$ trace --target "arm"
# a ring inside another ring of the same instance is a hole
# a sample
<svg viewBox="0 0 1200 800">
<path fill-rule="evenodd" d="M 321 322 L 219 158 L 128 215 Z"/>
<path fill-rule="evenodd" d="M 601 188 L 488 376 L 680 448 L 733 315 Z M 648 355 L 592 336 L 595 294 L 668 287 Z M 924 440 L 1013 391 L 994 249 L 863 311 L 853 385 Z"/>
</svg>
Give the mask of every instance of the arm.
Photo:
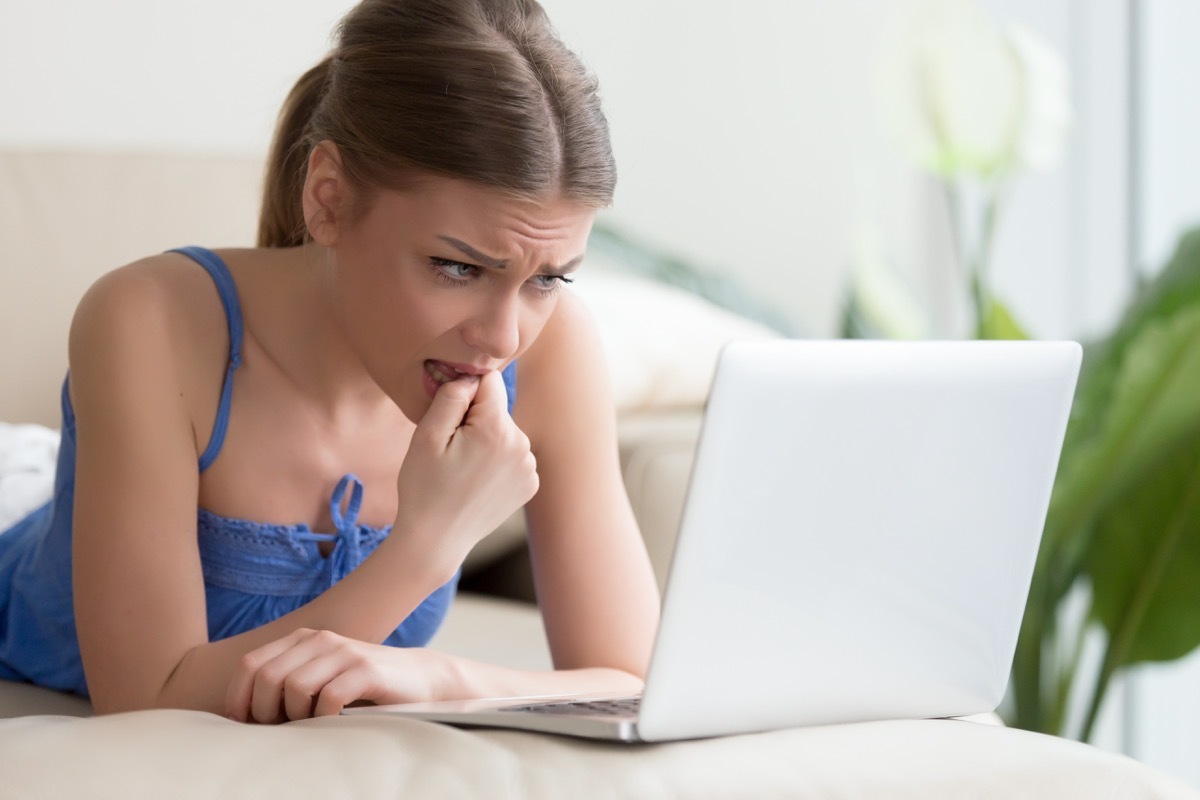
<svg viewBox="0 0 1200 800">
<path fill-rule="evenodd" d="M 224 712 L 228 687 L 249 653 L 303 628 L 326 629 L 354 639 L 380 641 L 431 591 L 449 579 L 471 545 L 537 489 L 528 444 L 484 423 L 449 442 L 437 426 L 457 426 L 476 394 L 475 387 L 457 383 L 438 395 L 438 412 L 414 437 L 400 482 L 420 501 L 403 506 L 392 535 L 352 574 L 310 604 L 265 626 L 212 644 L 208 642 L 203 580 L 196 543 L 197 453 L 204 442 L 197 442 L 193 396 L 219 393 L 219 385 L 196 380 L 193 374 L 221 376 L 224 356 L 197 352 L 196 341 L 222 340 L 195 329 L 199 315 L 179 311 L 194 306 L 195 285 L 182 285 L 184 271 L 146 263 L 119 270 L 98 282 L 83 299 L 73 321 L 70 344 L 72 400 L 76 411 L 78 444 L 73 553 L 76 618 L 81 651 L 93 704 L 101 712 L 170 705 Z M 463 474 L 484 474 L 492 482 L 491 505 L 439 507 L 428 498 L 450 495 L 443 483 Z"/>
<path fill-rule="evenodd" d="M 649 559 L 625 491 L 618 457 L 615 414 L 606 361 L 593 320 L 576 297 L 566 292 L 537 344 L 522 361 L 519 402 L 528 401 L 517 419 L 530 437 L 537 459 L 542 488 L 526 507 L 535 584 L 555 665 L 558 669 L 603 666 L 644 678 L 658 622 L 659 598 Z"/>
<path fill-rule="evenodd" d="M 538 460 L 540 490 L 526 505 L 536 585 L 556 669 L 552 672 L 515 670 L 422 649 L 404 650 L 364 644 L 319 631 L 298 631 L 249 655 L 230 689 L 230 713 L 240 719 L 275 720 L 336 713 L 357 698 L 389 703 L 431 698 L 497 697 L 590 692 L 633 693 L 641 688 L 658 620 L 659 599 L 651 567 L 622 483 L 616 447 L 615 421 L 603 354 L 591 320 L 572 296 L 565 295 L 536 344 L 522 357 L 516 419 L 527 432 Z"/>
<path fill-rule="evenodd" d="M 657 586 L 645 547 L 626 494 L 618 457 L 614 404 L 596 325 L 577 298 L 565 291 L 544 330 L 520 361 L 515 421 L 528 436 L 537 459 L 540 489 L 526 505 L 530 548 L 537 594 L 556 670 L 550 673 L 519 671 L 443 656 L 440 661 L 444 679 L 440 693 L 446 697 L 493 697 L 592 692 L 633 693 L 641 688 L 657 628 L 659 609 Z"/>
</svg>

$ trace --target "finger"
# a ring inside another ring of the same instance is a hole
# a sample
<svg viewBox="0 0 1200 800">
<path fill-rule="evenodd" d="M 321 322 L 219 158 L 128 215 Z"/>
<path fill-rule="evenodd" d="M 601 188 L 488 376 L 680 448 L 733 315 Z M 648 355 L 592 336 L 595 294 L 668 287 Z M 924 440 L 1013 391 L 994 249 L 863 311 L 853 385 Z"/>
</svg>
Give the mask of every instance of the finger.
<svg viewBox="0 0 1200 800">
<path fill-rule="evenodd" d="M 385 689 L 379 671 L 373 663 L 364 659 L 356 659 L 327 682 L 320 692 L 312 711 L 314 717 L 340 714 L 345 706 L 358 700 L 400 702 L 401 698 L 397 697 L 395 691 L 389 692 Z"/>
<path fill-rule="evenodd" d="M 470 423 L 474 418 L 492 415 L 500 415 L 507 416 L 507 392 L 500 372 L 494 370 L 486 373 L 479 378 L 479 387 L 467 413 L 466 422 Z"/>
<path fill-rule="evenodd" d="M 239 662 L 226 693 L 226 713 L 230 718 L 244 722 L 249 720 L 256 676 L 260 668 L 314 632 L 308 629 L 298 629 L 286 636 L 271 642 L 245 654 Z"/>
<path fill-rule="evenodd" d="M 452 436 L 455 430 L 462 424 L 472 400 L 476 398 L 480 380 L 473 376 L 464 376 L 444 384 L 438 390 L 433 399 L 429 408 L 417 426 L 418 434 L 424 434 L 433 441 L 444 445 Z"/>
<path fill-rule="evenodd" d="M 284 712 L 284 686 L 288 676 L 316 658 L 343 645 L 342 638 L 328 631 L 321 630 L 312 632 L 260 667 L 255 675 L 253 683 L 253 695 L 250 702 L 250 716 L 256 721 L 264 723 L 280 721 L 287 718 Z"/>
<path fill-rule="evenodd" d="M 314 705 L 318 696 L 323 695 L 325 688 L 351 665 L 353 656 L 343 649 L 332 652 L 328 652 L 311 659 L 288 674 L 283 682 L 283 699 L 282 703 L 286 716 L 290 720 L 304 719 L 314 715 Z"/>
</svg>

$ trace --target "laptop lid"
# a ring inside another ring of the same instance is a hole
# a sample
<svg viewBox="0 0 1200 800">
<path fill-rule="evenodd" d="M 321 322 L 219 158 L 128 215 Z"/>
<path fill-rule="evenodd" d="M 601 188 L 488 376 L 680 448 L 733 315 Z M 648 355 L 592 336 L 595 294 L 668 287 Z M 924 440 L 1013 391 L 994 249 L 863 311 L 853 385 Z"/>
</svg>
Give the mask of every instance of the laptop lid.
<svg viewBox="0 0 1200 800">
<path fill-rule="evenodd" d="M 730 344 L 722 353 L 714 379 L 664 599 L 664 608 L 636 729 L 643 740 L 661 740 L 762 730 L 804 724 L 892 718 L 966 715 L 995 709 L 1005 690 L 1081 360 L 1081 348 L 1074 342 L 894 342 L 789 340 Z"/>
</svg>

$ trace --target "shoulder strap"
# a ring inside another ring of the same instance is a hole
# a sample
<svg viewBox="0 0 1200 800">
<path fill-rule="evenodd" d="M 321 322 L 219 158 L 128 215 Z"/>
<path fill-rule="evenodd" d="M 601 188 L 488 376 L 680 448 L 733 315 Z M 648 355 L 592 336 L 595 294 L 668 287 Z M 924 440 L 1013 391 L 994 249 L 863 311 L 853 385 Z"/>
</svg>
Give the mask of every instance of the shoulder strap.
<svg viewBox="0 0 1200 800">
<path fill-rule="evenodd" d="M 507 396 L 507 407 L 509 415 L 511 416 L 516 398 L 517 362 L 513 361 L 501 373 L 505 387 Z"/>
<path fill-rule="evenodd" d="M 199 468 L 202 473 L 214 462 L 223 444 L 228 424 L 234 371 L 240 366 L 243 332 L 243 322 L 235 284 L 226 264 L 213 251 L 200 247 L 190 246 L 170 250 L 185 255 L 203 267 L 214 281 L 226 314 L 228 324 L 230 344 L 229 360 L 216 420 L 208 445 L 199 460 Z"/>
</svg>

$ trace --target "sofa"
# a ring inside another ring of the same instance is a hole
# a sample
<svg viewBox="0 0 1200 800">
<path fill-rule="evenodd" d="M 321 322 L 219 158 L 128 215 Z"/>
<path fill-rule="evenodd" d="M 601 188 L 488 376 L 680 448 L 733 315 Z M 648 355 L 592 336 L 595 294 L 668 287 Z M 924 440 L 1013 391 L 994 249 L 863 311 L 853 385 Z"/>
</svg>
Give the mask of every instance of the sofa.
<svg viewBox="0 0 1200 800">
<path fill-rule="evenodd" d="M 812 727 L 658 745 L 618 745 L 522 732 L 455 728 L 426 722 L 373 716 L 325 718 L 272 726 L 244 725 L 201 711 L 157 710 L 93 717 L 86 699 L 0 681 L 0 797 L 598 797 L 867 797 L 1188 798 L 1200 793 L 1130 758 L 1071 741 L 1004 727 L 994 715 L 954 720 L 909 720 Z M 152 252 L 184 244 L 241 245 L 252 242 L 261 168 L 259 158 L 224 154 L 58 152 L 0 150 L 0 237 L 6 253 L 0 268 L 0 424 L 0 498 L 0 506 L 34 502 L 47 490 L 71 311 L 83 291 L 102 272 Z M 577 288 L 599 322 L 616 393 L 621 459 L 625 482 L 661 587 L 666 574 L 711 370 L 720 346 L 729 339 L 773 336 L 771 331 L 676 289 L 638 277 L 598 254 L 582 271 Z M 518 667 L 549 667 L 550 658 L 530 580 L 518 513 L 474 550 L 464 568 L 462 590 L 432 648 Z"/>
</svg>

